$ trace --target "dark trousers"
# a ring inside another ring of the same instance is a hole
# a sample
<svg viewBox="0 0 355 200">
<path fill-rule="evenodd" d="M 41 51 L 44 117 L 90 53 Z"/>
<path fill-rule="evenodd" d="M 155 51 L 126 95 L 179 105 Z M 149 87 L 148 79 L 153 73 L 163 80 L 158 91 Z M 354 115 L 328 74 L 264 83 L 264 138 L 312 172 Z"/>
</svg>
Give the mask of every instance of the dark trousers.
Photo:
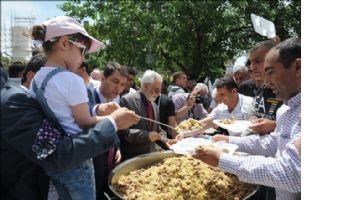
<svg viewBox="0 0 355 200">
<path fill-rule="evenodd" d="M 248 199 L 253 200 L 276 200 L 275 189 L 273 188 L 261 185 L 259 190 L 251 197 Z"/>
</svg>

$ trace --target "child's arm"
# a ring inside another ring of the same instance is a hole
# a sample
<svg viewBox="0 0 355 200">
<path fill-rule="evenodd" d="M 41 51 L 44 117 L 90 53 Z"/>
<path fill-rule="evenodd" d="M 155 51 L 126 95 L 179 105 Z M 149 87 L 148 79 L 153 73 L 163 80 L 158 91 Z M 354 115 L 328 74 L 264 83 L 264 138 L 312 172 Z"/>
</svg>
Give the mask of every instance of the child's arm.
<svg viewBox="0 0 355 200">
<path fill-rule="evenodd" d="M 91 116 L 89 111 L 89 107 L 87 103 L 83 103 L 73 106 L 71 106 L 71 109 L 73 113 L 73 116 L 76 122 L 79 126 L 79 127 L 83 129 L 92 127 L 93 126 L 98 122 L 105 118 L 106 117 L 96 116 Z"/>
</svg>

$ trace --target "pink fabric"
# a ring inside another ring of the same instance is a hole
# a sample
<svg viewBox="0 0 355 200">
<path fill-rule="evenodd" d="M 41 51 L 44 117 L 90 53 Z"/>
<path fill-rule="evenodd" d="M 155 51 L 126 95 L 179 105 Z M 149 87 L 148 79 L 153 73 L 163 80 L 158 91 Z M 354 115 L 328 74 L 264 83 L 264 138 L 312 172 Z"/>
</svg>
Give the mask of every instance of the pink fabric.
<svg viewBox="0 0 355 200">
<path fill-rule="evenodd" d="M 77 33 L 80 33 L 86 36 L 91 39 L 91 45 L 89 50 L 87 51 L 90 53 L 97 51 L 105 46 L 105 45 L 93 37 L 89 35 L 82 25 L 74 19 L 70 17 L 66 16 L 60 16 L 53 18 L 42 23 L 47 27 L 44 43 L 45 42 L 53 38 L 60 36 L 69 35 Z"/>
</svg>

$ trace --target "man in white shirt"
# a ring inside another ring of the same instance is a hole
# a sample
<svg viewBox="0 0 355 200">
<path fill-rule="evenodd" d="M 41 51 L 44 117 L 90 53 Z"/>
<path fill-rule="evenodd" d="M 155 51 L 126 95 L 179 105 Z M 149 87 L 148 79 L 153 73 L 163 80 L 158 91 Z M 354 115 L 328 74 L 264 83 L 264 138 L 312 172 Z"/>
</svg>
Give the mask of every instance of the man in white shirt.
<svg viewBox="0 0 355 200">
<path fill-rule="evenodd" d="M 200 134 L 206 129 L 214 127 L 213 120 L 216 119 L 234 118 L 239 119 L 247 119 L 253 115 L 253 98 L 245 96 L 238 93 L 236 84 L 232 78 L 225 78 L 218 80 L 216 85 L 217 91 L 217 95 L 223 103 L 219 104 L 207 117 L 198 122 L 203 126 L 203 130 L 197 132 L 197 131 L 186 132 L 183 134 L 178 134 L 177 138 L 178 140 L 184 138 L 184 137 L 193 135 Z"/>
</svg>

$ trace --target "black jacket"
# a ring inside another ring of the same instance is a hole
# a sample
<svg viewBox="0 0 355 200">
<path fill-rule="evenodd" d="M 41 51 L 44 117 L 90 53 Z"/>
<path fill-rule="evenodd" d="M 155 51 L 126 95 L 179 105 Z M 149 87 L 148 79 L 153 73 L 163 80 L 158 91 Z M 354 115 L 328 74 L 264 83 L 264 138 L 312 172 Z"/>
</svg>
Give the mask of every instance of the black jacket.
<svg viewBox="0 0 355 200">
<path fill-rule="evenodd" d="M 37 131 L 41 125 L 44 115 L 37 101 L 31 97 L 27 91 L 16 84 L 8 81 L 1 90 L 1 187 L 1 199 L 17 199 L 36 200 L 47 199 L 48 185 L 48 179 L 41 168 L 49 169 L 55 171 L 63 171 L 75 166 L 88 159 L 107 151 L 108 148 L 119 145 L 119 139 L 111 122 L 107 119 L 100 122 L 93 128 L 84 133 L 73 136 L 64 136 L 59 143 L 56 152 L 52 154 L 47 158 L 43 160 L 38 160 L 31 148 Z"/>
</svg>

